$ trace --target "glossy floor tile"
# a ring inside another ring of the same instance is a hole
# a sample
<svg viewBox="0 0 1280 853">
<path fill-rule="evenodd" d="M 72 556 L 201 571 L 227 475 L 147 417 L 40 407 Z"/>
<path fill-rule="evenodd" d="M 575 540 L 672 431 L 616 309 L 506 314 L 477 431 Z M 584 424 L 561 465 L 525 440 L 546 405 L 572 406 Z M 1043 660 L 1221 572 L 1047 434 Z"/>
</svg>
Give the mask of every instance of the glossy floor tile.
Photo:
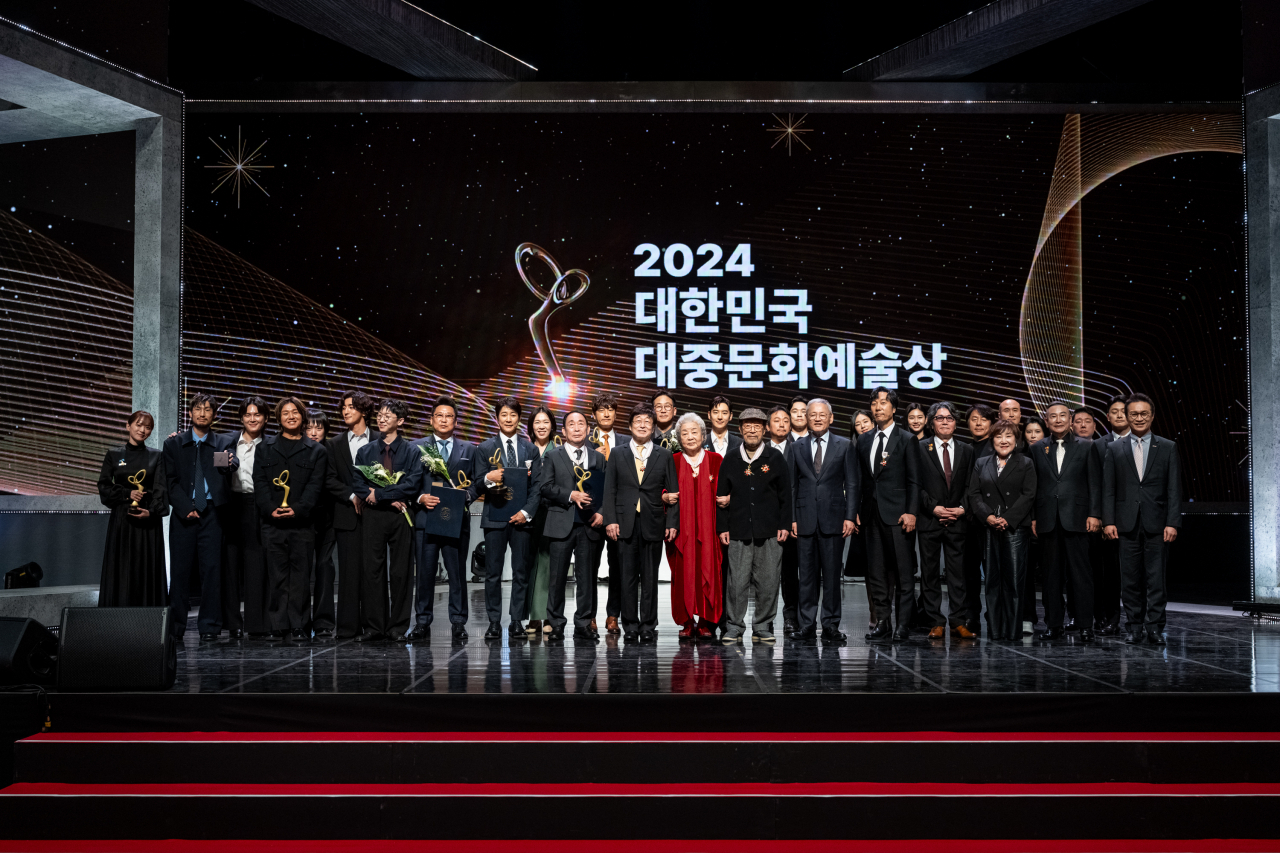
<svg viewBox="0 0 1280 853">
<path fill-rule="evenodd" d="M 548 642 L 540 634 L 527 641 L 484 641 L 483 585 L 469 586 L 469 640 L 455 645 L 444 620 L 437 621 L 428 642 L 363 645 L 352 641 L 235 641 L 199 642 L 193 612 L 184 645 L 179 648 L 176 692 L 519 693 L 866 693 L 1276 692 L 1280 690 L 1280 623 L 1262 623 L 1219 609 L 1170 609 L 1167 628 L 1168 646 L 1127 646 L 1118 638 L 1104 638 L 1085 646 L 1075 636 L 1050 644 L 1028 636 L 1016 643 L 956 640 L 930 641 L 919 631 L 907 642 L 872 647 L 863 640 L 869 618 L 865 588 L 860 582 L 842 585 L 844 644 L 800 643 L 780 638 L 775 645 L 680 642 L 670 616 L 669 585 L 659 587 L 660 630 L 656 644 L 642 646 L 605 633 L 598 642 Z M 435 612 L 446 613 L 444 586 L 438 586 Z"/>
</svg>

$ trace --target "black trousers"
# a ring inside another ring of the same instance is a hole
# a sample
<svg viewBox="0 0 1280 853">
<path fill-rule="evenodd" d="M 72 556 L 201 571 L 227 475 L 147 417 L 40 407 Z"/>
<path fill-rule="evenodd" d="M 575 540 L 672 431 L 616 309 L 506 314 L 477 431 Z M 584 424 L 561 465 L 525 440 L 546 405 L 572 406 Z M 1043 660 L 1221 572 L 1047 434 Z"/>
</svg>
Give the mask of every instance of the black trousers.
<svg viewBox="0 0 1280 853">
<path fill-rule="evenodd" d="M 1059 526 L 1051 532 L 1039 531 L 1044 582 L 1043 597 L 1046 625 L 1052 629 L 1061 629 L 1064 623 L 1064 587 L 1069 583 L 1073 591 L 1073 605 L 1078 609 L 1071 614 L 1080 627 L 1093 630 L 1093 585 L 1092 570 L 1089 559 L 1089 534 L 1085 532 L 1069 532 Z"/>
<path fill-rule="evenodd" d="M 790 536 L 782 545 L 782 557 L 780 569 L 780 589 L 782 600 L 784 621 L 792 624 L 796 623 L 799 605 L 798 542 L 796 537 Z"/>
<path fill-rule="evenodd" d="M 522 525 L 506 524 L 498 528 L 484 528 L 486 566 L 485 589 L 486 614 L 489 622 L 501 622 L 502 580 L 507 550 L 510 546 L 512 568 L 511 597 L 508 610 L 512 621 L 523 621 L 528 615 L 527 600 L 532 561 L 535 556 L 532 538 L 532 522 Z"/>
<path fill-rule="evenodd" d="M 983 565 L 986 538 L 985 525 L 979 523 L 969 525 L 966 534 L 963 558 L 965 587 L 967 592 L 967 627 L 976 632 L 980 630 L 983 604 L 981 591 L 983 587 Z"/>
<path fill-rule="evenodd" d="M 876 503 L 872 501 L 861 515 L 865 523 L 868 555 L 867 584 L 878 621 L 892 620 L 892 595 L 896 595 L 897 603 L 896 625 L 911 628 L 915 604 L 914 579 L 914 549 L 910 538 L 897 523 L 887 524 L 881 519 Z"/>
<path fill-rule="evenodd" d="M 590 579 L 592 583 L 597 582 L 602 555 L 607 551 L 609 563 L 608 578 L 608 592 L 606 600 L 606 615 L 617 618 L 621 612 L 623 598 L 621 590 L 622 570 L 622 560 L 619 549 L 619 543 L 602 536 L 602 538 L 592 543 L 592 558 L 590 564 Z M 583 577 L 574 579 L 580 581 L 588 578 L 588 574 L 585 570 L 574 569 Z"/>
<path fill-rule="evenodd" d="M 277 632 L 305 629 L 309 620 L 310 606 L 310 579 L 315 547 L 315 533 L 309 526 L 284 527 L 265 522 L 260 527 L 268 571 L 268 611 L 271 630 Z"/>
<path fill-rule="evenodd" d="M 361 603 L 362 599 L 363 567 L 365 554 L 364 543 L 364 515 L 357 516 L 356 527 L 351 530 L 335 530 L 337 558 L 337 588 L 336 633 L 338 638 L 353 638 L 363 623 Z"/>
<path fill-rule="evenodd" d="M 986 589 L 988 624 L 991 639 L 1020 639 L 1022 635 L 1019 614 L 1021 603 L 1021 591 L 1026 581 L 1026 555 L 1031 533 L 1029 527 L 1002 531 L 987 528 Z"/>
<path fill-rule="evenodd" d="M 415 606 L 416 628 L 428 628 L 432 624 L 434 615 L 434 596 L 436 568 L 442 557 L 448 577 L 448 617 L 451 624 L 465 624 L 468 617 L 468 604 L 466 596 L 466 581 L 467 561 L 470 538 L 470 518 L 465 516 L 459 537 L 455 538 L 427 534 L 421 529 L 415 529 L 417 561 L 417 597 Z"/>
<path fill-rule="evenodd" d="M 637 519 L 630 537 L 618 539 L 618 544 L 621 560 L 621 609 L 620 615 L 623 632 L 655 630 L 657 625 L 657 582 L 663 544 L 662 540 L 651 541 L 643 538 L 640 531 L 640 524 Z"/>
<path fill-rule="evenodd" d="M 967 537 L 967 531 L 939 525 L 935 528 L 917 529 L 921 563 L 921 599 L 923 608 L 932 626 L 943 626 L 948 624 L 953 627 L 965 624 L 968 618 L 969 594 L 964 575 L 964 547 Z M 946 581 L 948 590 L 948 615 L 944 618 L 942 611 L 941 579 L 943 572 L 942 560 L 945 556 Z"/>
<path fill-rule="evenodd" d="M 842 534 L 826 534 L 816 532 L 810 535 L 798 536 L 798 572 L 799 602 L 796 625 L 798 630 L 806 630 L 815 626 L 819 619 L 819 598 L 821 598 L 821 624 L 824 629 L 838 630 L 842 615 L 842 607 L 840 582 L 843 539 Z"/>
<path fill-rule="evenodd" d="M 194 573 L 198 570 L 201 587 L 201 604 L 198 616 L 198 630 L 200 634 L 219 633 L 222 628 L 221 589 L 222 523 L 221 512 L 210 504 L 198 519 L 172 518 L 170 525 L 169 541 L 171 578 L 170 585 L 171 631 L 175 639 L 181 640 L 186 630 L 190 593 L 190 582 Z"/>
<path fill-rule="evenodd" d="M 1148 535 L 1141 528 L 1127 533 L 1121 533 L 1119 537 L 1122 584 L 1127 629 L 1132 630 L 1143 627 L 1150 632 L 1163 632 L 1166 622 L 1166 586 L 1165 582 L 1167 545 L 1163 540 L 1163 532 Z"/>
<path fill-rule="evenodd" d="M 1021 612 L 1021 621 L 1030 623 L 1034 626 L 1038 620 L 1036 597 L 1036 581 L 1040 574 L 1040 557 L 1041 549 L 1039 537 L 1031 536 L 1029 540 L 1025 585 L 1023 586 Z"/>
<path fill-rule="evenodd" d="M 307 627 L 316 631 L 335 630 L 336 624 L 334 591 L 335 575 L 334 553 L 336 548 L 335 532 L 330 524 L 318 529 L 312 527 L 315 535 L 315 544 L 313 562 L 310 619 Z"/>
<path fill-rule="evenodd" d="M 1095 566 L 1095 596 L 1094 605 L 1096 618 L 1103 620 L 1110 620 L 1120 612 L 1122 595 L 1120 555 L 1121 547 L 1119 540 L 1102 539 L 1096 544 L 1101 563 Z"/>
<path fill-rule="evenodd" d="M 224 626 L 230 630 L 244 630 L 250 633 L 264 633 L 270 630 L 267 599 L 268 578 L 261 538 L 261 520 L 252 494 L 233 493 L 231 503 L 222 509 L 225 518 L 222 578 L 222 607 Z M 242 600 L 244 604 L 243 618 L 240 611 Z"/>
<path fill-rule="evenodd" d="M 402 635 L 410 629 L 412 594 L 412 563 L 413 531 L 402 514 L 388 504 L 386 509 L 365 506 L 363 512 L 364 556 L 361 582 L 362 626 L 367 633 Z M 388 582 L 390 587 L 390 606 L 388 610 Z"/>
<path fill-rule="evenodd" d="M 575 521 L 569 536 L 557 539 L 550 539 L 550 561 L 547 611 L 550 624 L 555 628 L 562 628 L 568 623 L 564 615 L 568 569 L 571 555 L 576 566 L 590 567 L 594 543 L 588 536 L 587 524 Z M 575 584 L 575 604 L 574 625 L 578 628 L 588 628 L 596 612 L 597 591 L 593 576 L 584 571 Z"/>
</svg>

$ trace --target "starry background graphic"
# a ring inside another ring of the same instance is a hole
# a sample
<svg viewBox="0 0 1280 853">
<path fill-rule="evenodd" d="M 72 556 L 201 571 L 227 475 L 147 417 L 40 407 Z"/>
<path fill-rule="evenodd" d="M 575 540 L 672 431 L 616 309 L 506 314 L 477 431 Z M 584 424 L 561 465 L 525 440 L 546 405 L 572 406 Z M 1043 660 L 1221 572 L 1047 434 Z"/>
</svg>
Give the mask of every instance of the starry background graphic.
<svg viewBox="0 0 1280 853">
<path fill-rule="evenodd" d="M 804 147 L 774 147 L 773 114 L 511 114 L 247 115 L 187 113 L 187 225 L 454 382 L 475 389 L 535 353 L 526 322 L 539 303 L 516 276 L 513 249 L 528 240 L 550 250 L 563 269 L 582 267 L 593 279 L 587 296 L 553 316 L 552 333 L 557 336 L 657 285 L 809 287 L 812 327 L 845 331 L 862 346 L 881 336 L 992 353 L 991 383 L 963 380 L 949 362 L 938 390 L 899 389 L 905 401 L 994 402 L 1006 387 L 1028 404 L 1028 393 L 1006 365 L 1018 355 L 1019 310 L 1062 130 L 1062 116 L 809 115 Z M 1246 379 L 1242 163 L 1237 155 L 1210 153 L 1161 158 L 1129 169 L 1086 196 L 1083 206 L 1085 368 L 1091 403 L 1112 387 L 1146 391 L 1157 399 L 1157 432 L 1179 440 L 1184 450 L 1186 490 L 1195 500 L 1246 500 Z M 5 149 L 0 203 L 124 282 L 131 280 L 129 141 L 114 134 Z M 750 279 L 635 279 L 635 246 L 645 243 L 721 244 L 751 243 L 755 271 Z M 266 196 L 250 187 L 238 211 L 231 193 L 210 194 L 218 152 L 208 140 L 234 141 L 238 126 L 253 148 L 264 139 Z M 676 392 L 683 408 L 696 408 L 725 384 L 715 390 Z M 653 385 L 634 380 L 634 397 Z"/>
</svg>

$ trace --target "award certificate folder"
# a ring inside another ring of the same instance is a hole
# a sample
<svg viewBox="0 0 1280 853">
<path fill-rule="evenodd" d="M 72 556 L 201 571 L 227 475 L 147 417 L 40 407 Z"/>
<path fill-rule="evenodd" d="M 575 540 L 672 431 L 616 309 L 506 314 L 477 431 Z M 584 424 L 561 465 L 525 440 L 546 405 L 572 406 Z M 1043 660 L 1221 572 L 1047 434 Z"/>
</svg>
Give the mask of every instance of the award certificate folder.
<svg viewBox="0 0 1280 853">
<path fill-rule="evenodd" d="M 503 485 L 509 488 L 511 492 L 511 498 L 504 501 L 501 497 L 494 496 L 491 490 L 489 499 L 493 501 L 490 518 L 495 510 L 505 514 L 497 516 L 505 521 L 517 512 L 523 509 L 528 499 L 530 484 L 530 476 L 529 469 L 524 467 L 503 468 Z"/>
<path fill-rule="evenodd" d="M 432 483 L 429 494 L 440 499 L 440 503 L 432 509 L 426 511 L 426 519 L 424 529 L 427 534 L 458 539 L 461 533 L 463 523 L 468 520 L 465 501 L 466 491 Z"/>
<path fill-rule="evenodd" d="M 591 475 L 583 484 L 582 490 L 591 496 L 591 504 L 587 509 L 577 508 L 577 518 L 585 524 L 590 525 L 591 519 L 595 514 L 602 511 L 605 473 L 603 470 L 591 470 Z"/>
</svg>

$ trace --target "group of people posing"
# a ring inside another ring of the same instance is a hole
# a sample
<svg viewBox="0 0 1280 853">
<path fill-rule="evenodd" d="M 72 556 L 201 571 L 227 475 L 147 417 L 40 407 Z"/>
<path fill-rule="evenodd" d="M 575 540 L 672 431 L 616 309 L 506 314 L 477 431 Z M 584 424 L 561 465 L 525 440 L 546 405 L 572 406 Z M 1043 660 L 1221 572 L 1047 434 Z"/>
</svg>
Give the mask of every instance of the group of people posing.
<svg viewBox="0 0 1280 853">
<path fill-rule="evenodd" d="M 182 641 L 194 580 L 200 583 L 200 639 L 334 637 L 365 642 L 426 640 L 433 625 L 436 569 L 442 561 L 448 577 L 448 617 L 453 638 L 465 639 L 470 524 L 441 524 L 452 507 L 482 501 L 487 639 L 502 637 L 504 567 L 512 568 L 506 631 L 513 641 L 539 633 L 563 640 L 570 561 L 574 570 L 573 637 L 597 640 L 597 571 L 608 553 L 605 630 L 642 643 L 656 640 L 658 572 L 664 547 L 671 568 L 671 613 L 682 639 L 742 642 L 752 599 L 751 639 L 773 643 L 779 596 L 787 638 L 840 643 L 845 550 L 863 560 L 871 615 L 868 642 L 903 641 L 918 627 L 932 639 L 970 639 L 982 634 L 982 585 L 986 587 L 986 630 L 992 640 L 1016 640 L 1038 620 L 1030 559 L 1039 557 L 1047 641 L 1078 629 L 1081 642 L 1119 631 L 1122 599 L 1126 642 L 1164 642 L 1164 559 L 1181 523 L 1176 443 L 1152 434 L 1153 404 L 1143 393 L 1113 400 L 1107 414 L 1112 433 L 1097 439 L 1090 413 L 1056 402 L 1024 422 L 1016 400 L 962 411 L 949 402 L 909 407 L 900 426 L 896 391 L 877 387 L 846 437 L 835 434 L 830 402 L 797 397 L 790 405 L 737 412 L 725 396 L 713 397 L 706 416 L 678 412 L 673 396 L 661 391 L 629 411 L 629 434 L 619 433 L 617 395 L 598 394 L 589 412 L 538 407 L 527 414 L 514 396 L 494 403 L 498 433 L 478 444 L 456 437 L 457 404 L 447 396 L 433 401 L 430 436 L 412 441 L 403 434 L 409 406 L 349 391 L 339 399 L 343 429 L 331 438 L 327 416 L 290 396 L 273 406 L 252 395 L 239 403 L 240 430 L 214 433 L 215 403 L 207 394 L 190 398 L 190 429 L 169 437 L 159 452 L 145 445 L 155 423 L 146 411 L 129 417 L 127 443 L 106 453 L 98 488 L 111 513 L 99 604 L 170 607 L 172 636 Z M 171 512 L 167 588 L 161 519 Z M 970 439 L 955 434 L 963 415 Z"/>
</svg>

